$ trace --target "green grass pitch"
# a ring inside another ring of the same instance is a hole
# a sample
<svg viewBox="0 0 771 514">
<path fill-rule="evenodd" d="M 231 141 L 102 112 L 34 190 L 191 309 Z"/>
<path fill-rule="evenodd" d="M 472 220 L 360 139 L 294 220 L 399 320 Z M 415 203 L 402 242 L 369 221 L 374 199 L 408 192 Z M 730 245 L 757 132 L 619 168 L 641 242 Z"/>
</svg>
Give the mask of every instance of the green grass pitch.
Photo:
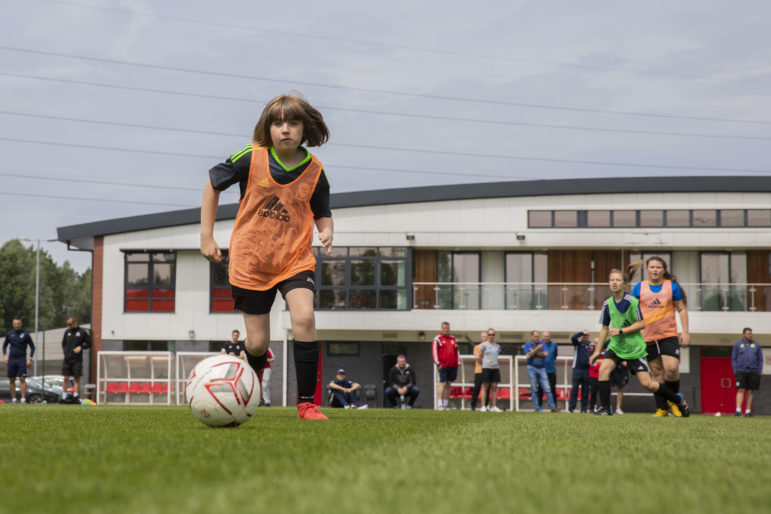
<svg viewBox="0 0 771 514">
<path fill-rule="evenodd" d="M 185 407 L 112 407 L 108 406 L 0 405 L 0 454 L 2 458 L 0 513 L 220 513 L 224 512 L 319 513 L 635 513 L 768 513 L 771 509 L 771 417 L 741 418 L 703 416 L 657 419 L 641 414 L 607 417 L 575 414 L 491 413 L 384 410 L 325 410 L 331 421 L 299 421 L 293 408 L 259 409 L 252 420 L 238 428 L 212 429 L 198 422 Z"/>
</svg>

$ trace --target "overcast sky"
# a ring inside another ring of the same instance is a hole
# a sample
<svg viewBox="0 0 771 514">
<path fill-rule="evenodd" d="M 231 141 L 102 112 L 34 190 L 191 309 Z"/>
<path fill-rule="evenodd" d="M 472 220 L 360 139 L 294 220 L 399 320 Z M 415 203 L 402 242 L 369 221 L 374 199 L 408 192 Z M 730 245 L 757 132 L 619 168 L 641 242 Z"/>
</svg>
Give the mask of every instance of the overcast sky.
<svg viewBox="0 0 771 514">
<path fill-rule="evenodd" d="M 0 243 L 16 237 L 51 239 L 61 226 L 198 206 L 209 168 L 245 146 L 264 104 L 276 94 L 297 90 L 323 113 L 331 132 L 330 143 L 313 151 L 323 162 L 334 192 L 472 182 L 613 176 L 648 177 L 667 175 L 771 175 L 771 3 L 766 1 L 594 2 L 556 1 L 336 1 L 250 2 L 238 0 L 104 0 L 0 0 L 0 212 Z M 80 271 L 90 265 L 90 254 L 68 252 L 62 243 L 43 243 L 59 263 L 68 260 Z M 236 187 L 222 196 L 223 204 L 237 201 Z"/>
</svg>

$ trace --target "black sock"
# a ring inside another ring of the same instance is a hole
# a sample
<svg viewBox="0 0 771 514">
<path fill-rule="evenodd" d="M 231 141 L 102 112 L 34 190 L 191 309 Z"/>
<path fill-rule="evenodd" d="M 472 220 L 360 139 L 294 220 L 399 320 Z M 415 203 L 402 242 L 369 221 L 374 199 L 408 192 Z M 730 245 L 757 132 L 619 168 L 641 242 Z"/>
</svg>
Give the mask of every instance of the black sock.
<svg viewBox="0 0 771 514">
<path fill-rule="evenodd" d="M 601 408 L 605 409 L 609 411 L 610 409 L 610 383 L 609 379 L 604 381 L 598 381 L 598 389 L 600 404 Z"/>
<path fill-rule="evenodd" d="M 665 381 L 665 384 L 672 392 L 676 394 L 680 392 L 680 381 L 679 379 L 676 381 Z"/>
<path fill-rule="evenodd" d="M 665 384 L 659 384 L 659 389 L 654 394 L 656 399 L 661 399 L 664 405 L 663 410 L 665 410 L 669 407 L 666 405 L 667 400 L 679 405 L 680 403 L 680 398 Z"/>
<path fill-rule="evenodd" d="M 317 384 L 317 377 L 319 353 L 319 346 L 318 341 L 308 342 L 293 340 L 294 354 L 294 361 L 296 370 L 297 390 L 297 404 L 305 402 L 313 402 Z"/>
<path fill-rule="evenodd" d="M 265 368 L 267 361 L 267 350 L 263 355 L 259 356 L 255 356 L 247 351 L 246 354 L 247 360 L 249 364 L 255 372 L 259 372 Z"/>
<path fill-rule="evenodd" d="M 667 403 L 667 398 L 657 392 L 658 393 L 654 393 L 654 398 L 656 406 L 657 409 L 662 410 L 667 410 L 668 408 L 666 401 Z M 666 387 L 663 384 L 659 384 L 661 388 L 662 387 Z"/>
</svg>

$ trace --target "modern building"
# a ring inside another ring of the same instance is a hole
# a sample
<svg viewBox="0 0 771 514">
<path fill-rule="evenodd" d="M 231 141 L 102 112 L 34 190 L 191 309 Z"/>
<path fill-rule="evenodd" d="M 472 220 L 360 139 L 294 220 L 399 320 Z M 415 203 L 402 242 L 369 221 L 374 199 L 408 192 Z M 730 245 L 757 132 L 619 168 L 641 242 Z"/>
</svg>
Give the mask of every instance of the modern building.
<svg viewBox="0 0 771 514">
<path fill-rule="evenodd" d="M 383 379 L 398 354 L 403 353 L 416 371 L 423 391 L 418 406 L 432 407 L 434 390 L 430 344 L 442 321 L 448 321 L 467 354 L 483 329 L 494 326 L 507 354 L 516 354 L 532 329 L 550 331 L 562 355 L 571 355 L 570 334 L 585 328 L 597 334 L 600 305 L 609 294 L 606 281 L 610 270 L 655 254 L 664 258 L 686 292 L 692 345 L 682 352 L 682 390 L 697 412 L 731 412 L 734 402 L 733 377 L 730 371 L 730 349 L 745 327 L 752 327 L 758 342 L 771 347 L 771 177 L 703 176 L 552 180 L 453 185 L 332 194 L 335 235 L 333 256 L 317 251 L 317 327 L 322 346 L 321 383 L 330 381 L 338 367 L 346 368 L 352 380 L 372 386 L 369 401 L 382 406 Z M 210 264 L 199 253 L 199 212 L 198 208 L 60 227 L 57 237 L 74 249 L 93 251 L 93 308 L 94 350 L 217 350 L 234 328 L 244 329 L 240 314 L 233 313 L 225 265 Z M 279 300 L 271 313 L 271 345 L 277 356 L 272 389 L 272 404 L 292 404 L 295 393 L 289 315 Z M 220 206 L 214 236 L 222 248 L 227 248 L 238 204 Z M 771 414 L 771 396 L 760 393 L 756 409 Z M 771 373 L 771 350 L 766 349 L 766 373 Z"/>
</svg>

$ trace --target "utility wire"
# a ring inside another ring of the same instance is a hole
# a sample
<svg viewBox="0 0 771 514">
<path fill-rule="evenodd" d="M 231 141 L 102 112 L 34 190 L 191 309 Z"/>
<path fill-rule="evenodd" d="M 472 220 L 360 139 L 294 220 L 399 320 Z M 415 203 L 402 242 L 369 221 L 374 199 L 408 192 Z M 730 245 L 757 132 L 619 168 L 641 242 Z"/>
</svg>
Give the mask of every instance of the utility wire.
<svg viewBox="0 0 771 514">
<path fill-rule="evenodd" d="M 165 202 L 146 202 L 110 199 L 101 199 L 93 197 L 89 197 L 85 198 L 81 197 L 70 197 L 51 195 L 34 194 L 19 192 L 4 192 L 0 191 L 0 195 L 6 196 L 39 198 L 59 200 L 68 200 L 82 202 L 86 201 L 93 202 L 104 202 L 112 204 L 116 203 L 125 204 L 148 205 L 159 205 L 169 207 L 180 207 L 189 208 L 193 206 L 187 204 L 177 204 Z"/>
<path fill-rule="evenodd" d="M 469 152 L 461 152 L 442 150 L 435 150 L 374 145 L 335 143 L 328 143 L 329 146 L 338 146 L 354 148 L 362 148 L 374 150 L 410 152 L 428 154 L 483 158 L 489 158 L 535 162 L 544 162 L 564 164 L 587 164 L 595 166 L 620 167 L 631 167 L 647 169 L 678 170 L 725 172 L 739 172 L 753 174 L 771 174 L 771 169 L 722 168 L 716 167 L 658 164 L 634 163 L 622 162 L 548 158 L 499 154 L 488 154 Z M 0 141 L 42 145 L 47 145 L 107 151 L 119 151 L 133 153 L 139 153 L 208 159 L 220 159 L 221 157 L 211 155 L 148 150 L 129 148 L 66 143 L 18 138 L 0 137 Z"/>
<path fill-rule="evenodd" d="M 732 79 L 717 77 L 708 77 L 648 71 L 632 70 L 604 66 L 517 58 L 509 56 L 479 54 L 432 48 L 425 48 L 413 46 L 343 38 L 339 37 L 263 28 L 242 25 L 200 20 L 113 7 L 96 6 L 58 0 L 39 0 L 37 1 L 72 7 L 77 7 L 158 19 L 206 26 L 240 30 L 258 33 L 344 43 L 359 46 L 366 46 L 461 57 L 475 59 L 487 59 L 505 62 L 510 62 L 544 66 L 570 68 L 580 70 L 615 72 L 633 75 L 646 75 L 661 78 L 672 78 L 680 80 L 698 80 L 770 85 L 768 81 L 754 81 L 743 79 Z"/>
<path fill-rule="evenodd" d="M 165 66 L 121 60 L 43 51 L 0 45 L 0 50 L 50 56 L 105 63 L 131 66 L 143 68 L 240 79 L 325 88 L 347 91 L 352 91 L 408 97 L 482 104 L 557 110 L 563 111 L 635 116 L 669 119 L 681 119 L 685 120 L 759 124 L 771 124 L 771 122 L 764 121 L 702 117 L 648 113 L 633 111 L 625 111 L 584 108 L 495 100 L 477 99 L 465 97 L 450 96 L 421 93 L 363 88 L 324 83 L 290 80 L 284 80 L 260 76 L 219 72 L 188 68 Z"/>
<path fill-rule="evenodd" d="M 26 179 L 80 183 L 95 185 L 105 185 L 126 187 L 145 188 L 157 190 L 158 189 L 165 189 L 179 191 L 193 191 L 202 192 L 204 187 L 167 186 L 163 185 L 119 182 L 88 179 L 78 179 L 74 178 L 39 175 L 27 173 L 13 173 L 0 171 L 0 176 L 6 177 Z M 224 193 L 235 193 L 236 190 L 224 191 Z M 201 177 L 202 185 L 206 177 Z"/>
<path fill-rule="evenodd" d="M 640 135 L 671 137 L 675 136 L 701 138 L 771 141 L 771 137 L 724 134 L 691 133 L 628 129 L 621 129 L 583 126 L 492 120 L 415 114 L 331 107 L 327 106 L 317 106 L 322 110 L 337 110 L 367 114 L 437 120 L 537 128 L 558 129 L 610 133 L 626 133 Z M 233 133 L 201 130 L 112 121 L 60 116 L 0 109 L 0 114 L 25 117 L 47 119 L 114 126 L 158 130 L 185 133 L 234 137 L 244 137 L 244 133 Z"/>
</svg>

